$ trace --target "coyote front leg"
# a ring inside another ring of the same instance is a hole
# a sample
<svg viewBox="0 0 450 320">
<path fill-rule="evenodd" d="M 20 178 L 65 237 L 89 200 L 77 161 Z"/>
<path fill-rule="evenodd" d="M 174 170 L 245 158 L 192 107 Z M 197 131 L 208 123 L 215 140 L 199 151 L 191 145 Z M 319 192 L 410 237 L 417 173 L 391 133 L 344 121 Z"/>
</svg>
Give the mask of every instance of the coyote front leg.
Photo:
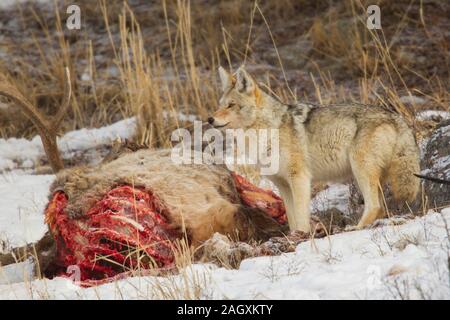
<svg viewBox="0 0 450 320">
<path fill-rule="evenodd" d="M 298 230 L 306 233 L 310 233 L 310 210 L 311 184 L 311 180 L 310 176 L 304 173 L 292 175 L 289 180 L 289 185 L 291 190 L 292 196 L 293 208 L 293 212 L 287 212 L 289 224 L 291 230 Z"/>
<path fill-rule="evenodd" d="M 273 176 L 272 181 L 276 186 L 279 191 L 283 201 L 288 217 L 288 222 L 290 230 L 295 230 L 293 223 L 295 222 L 294 218 L 290 218 L 289 214 L 291 214 L 296 211 L 295 210 L 293 200 L 293 194 L 292 194 L 290 185 L 285 179 L 277 178 L 279 177 L 274 177 Z"/>
</svg>

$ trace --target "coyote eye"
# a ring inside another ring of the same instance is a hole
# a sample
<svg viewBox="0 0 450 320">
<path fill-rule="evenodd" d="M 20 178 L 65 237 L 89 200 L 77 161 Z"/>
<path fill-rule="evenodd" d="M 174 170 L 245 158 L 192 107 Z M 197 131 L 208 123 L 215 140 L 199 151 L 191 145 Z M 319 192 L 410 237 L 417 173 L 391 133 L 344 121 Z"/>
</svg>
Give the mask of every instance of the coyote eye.
<svg viewBox="0 0 450 320">
<path fill-rule="evenodd" d="M 235 106 L 236 104 L 233 102 L 232 102 L 228 104 L 227 108 L 231 108 Z"/>
</svg>

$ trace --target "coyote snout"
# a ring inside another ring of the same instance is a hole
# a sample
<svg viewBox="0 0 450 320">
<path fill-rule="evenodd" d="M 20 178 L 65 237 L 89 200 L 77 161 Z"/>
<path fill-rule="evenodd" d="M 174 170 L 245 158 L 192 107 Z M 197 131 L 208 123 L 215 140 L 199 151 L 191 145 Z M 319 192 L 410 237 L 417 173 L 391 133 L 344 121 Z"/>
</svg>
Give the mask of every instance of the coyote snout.
<svg viewBox="0 0 450 320">
<path fill-rule="evenodd" d="M 381 204 L 379 186 L 388 181 L 397 200 L 409 202 L 414 201 L 419 189 L 419 180 L 412 175 L 419 171 L 419 151 L 412 131 L 400 115 L 385 110 L 379 107 L 354 104 L 345 104 L 325 106 L 317 106 L 301 103 L 289 105 L 283 103 L 261 90 L 254 79 L 241 67 L 232 76 L 220 66 L 219 71 L 223 94 L 219 102 L 219 110 L 207 120 L 216 128 L 279 129 L 279 169 L 277 173 L 269 177 L 278 188 L 286 205 L 290 230 L 310 231 L 310 217 L 309 208 L 311 183 L 341 181 L 351 177 L 355 179 L 364 198 L 365 206 L 363 215 L 357 227 L 364 227 L 385 214 Z"/>
</svg>

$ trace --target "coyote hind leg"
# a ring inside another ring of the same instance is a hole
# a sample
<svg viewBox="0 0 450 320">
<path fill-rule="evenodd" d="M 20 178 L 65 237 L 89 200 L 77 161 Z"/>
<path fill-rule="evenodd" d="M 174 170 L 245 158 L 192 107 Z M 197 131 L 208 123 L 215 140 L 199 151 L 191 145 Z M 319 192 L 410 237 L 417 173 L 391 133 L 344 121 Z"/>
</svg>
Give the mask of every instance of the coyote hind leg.
<svg viewBox="0 0 450 320">
<path fill-rule="evenodd" d="M 351 161 L 352 172 L 364 199 L 364 209 L 363 214 L 356 228 L 362 228 L 373 223 L 376 219 L 384 216 L 384 211 L 380 202 L 380 194 L 379 190 L 381 173 L 379 168 L 374 165 L 370 165 L 367 161 L 359 161 L 354 158 Z"/>
</svg>

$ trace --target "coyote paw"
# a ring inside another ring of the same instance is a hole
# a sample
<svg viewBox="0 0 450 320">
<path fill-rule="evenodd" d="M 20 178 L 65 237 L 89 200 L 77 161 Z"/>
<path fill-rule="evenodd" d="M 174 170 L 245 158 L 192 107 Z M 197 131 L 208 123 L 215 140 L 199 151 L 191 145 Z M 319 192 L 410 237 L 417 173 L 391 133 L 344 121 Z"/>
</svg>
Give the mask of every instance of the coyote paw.
<svg viewBox="0 0 450 320">
<path fill-rule="evenodd" d="M 293 241 L 306 240 L 310 238 L 311 236 L 309 232 L 305 232 L 298 230 L 293 230 L 292 232 L 291 230 L 287 237 L 288 239 Z"/>
<path fill-rule="evenodd" d="M 289 233 L 288 238 L 292 238 L 294 240 L 307 240 L 313 237 L 316 238 L 321 238 L 326 236 L 327 234 L 327 230 L 326 230 L 324 225 L 320 220 L 318 217 L 312 216 L 310 220 L 310 231 L 306 232 L 298 230 L 294 230 Z"/>
</svg>

